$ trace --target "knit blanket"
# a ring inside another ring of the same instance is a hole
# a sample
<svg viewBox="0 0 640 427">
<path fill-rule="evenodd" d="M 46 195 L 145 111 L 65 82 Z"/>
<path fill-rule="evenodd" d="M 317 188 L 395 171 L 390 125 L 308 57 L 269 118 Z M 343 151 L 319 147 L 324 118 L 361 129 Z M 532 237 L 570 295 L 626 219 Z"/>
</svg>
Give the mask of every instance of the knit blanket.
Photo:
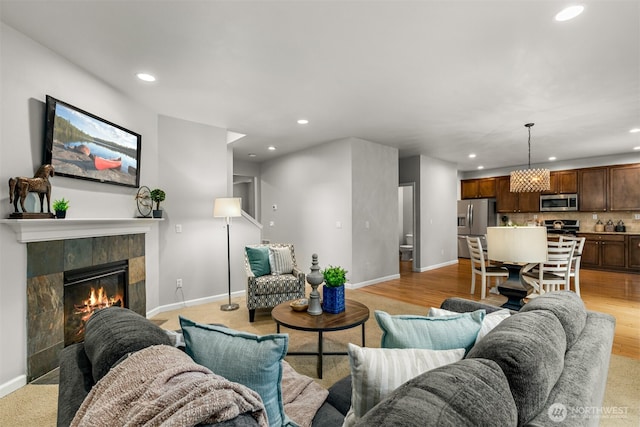
<svg viewBox="0 0 640 427">
<path fill-rule="evenodd" d="M 193 426 L 200 423 L 212 424 L 232 419 L 241 414 L 250 413 L 258 422 L 260 426 L 268 426 L 268 421 L 260 396 L 252 390 L 240 384 L 232 382 L 195 363 L 189 356 L 176 348 L 164 345 L 158 345 L 145 348 L 132 354 L 110 370 L 92 389 L 82 404 L 71 423 L 72 427 L 89 426 L 93 427 L 134 426 Z"/>
<path fill-rule="evenodd" d="M 310 427 L 313 419 L 315 415 L 326 399 L 329 393 L 326 389 L 309 377 L 298 373 L 287 362 L 283 360 L 282 391 L 285 414 L 300 427 Z"/>
</svg>

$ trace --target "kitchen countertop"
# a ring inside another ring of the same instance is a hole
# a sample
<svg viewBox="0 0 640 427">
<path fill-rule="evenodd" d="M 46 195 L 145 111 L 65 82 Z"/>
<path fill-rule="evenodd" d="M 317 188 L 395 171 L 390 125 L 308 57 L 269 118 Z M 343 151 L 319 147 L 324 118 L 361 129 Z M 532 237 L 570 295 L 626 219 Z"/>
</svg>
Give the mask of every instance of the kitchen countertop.
<svg viewBox="0 0 640 427">
<path fill-rule="evenodd" d="M 580 230 L 576 233 L 587 234 L 601 234 L 622 235 L 639 235 L 640 231 L 631 231 L 619 232 L 593 231 L 594 230 L 586 231 Z"/>
</svg>

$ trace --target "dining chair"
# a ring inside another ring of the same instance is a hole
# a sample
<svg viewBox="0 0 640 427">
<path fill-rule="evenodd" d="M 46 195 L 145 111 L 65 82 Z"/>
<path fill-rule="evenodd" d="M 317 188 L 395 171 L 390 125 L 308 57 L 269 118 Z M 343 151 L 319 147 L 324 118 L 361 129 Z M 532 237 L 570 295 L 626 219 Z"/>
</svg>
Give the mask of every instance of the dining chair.
<svg viewBox="0 0 640 427">
<path fill-rule="evenodd" d="M 576 245 L 576 241 L 568 241 L 547 241 L 547 261 L 541 263 L 535 268 L 523 273 L 524 280 L 532 285 L 535 291 L 540 295 L 545 293 L 562 289 L 570 289 L 570 273 L 573 255 Z"/>
<path fill-rule="evenodd" d="M 581 255 L 583 251 L 586 239 L 585 237 L 567 236 L 560 236 L 559 241 L 576 241 L 576 246 L 573 255 L 571 264 L 570 277 L 573 278 L 575 292 L 580 297 L 580 287 L 579 278 L 581 259 Z"/>
<path fill-rule="evenodd" d="M 491 265 L 485 258 L 480 238 L 467 236 L 467 243 L 469 250 L 471 263 L 472 275 L 471 288 L 470 293 L 474 295 L 475 289 L 476 274 L 481 276 L 481 299 L 485 299 L 486 295 L 487 279 L 488 281 L 492 277 L 496 278 L 496 284 L 499 284 L 499 279 L 502 277 L 507 278 L 509 275 L 507 268 L 498 266 Z"/>
</svg>

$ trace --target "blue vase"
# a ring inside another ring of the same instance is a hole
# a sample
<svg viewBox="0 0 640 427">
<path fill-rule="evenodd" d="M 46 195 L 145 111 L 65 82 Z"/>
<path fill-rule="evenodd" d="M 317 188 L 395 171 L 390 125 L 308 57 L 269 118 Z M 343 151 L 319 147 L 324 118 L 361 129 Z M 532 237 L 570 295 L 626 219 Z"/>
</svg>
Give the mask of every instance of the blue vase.
<svg viewBox="0 0 640 427">
<path fill-rule="evenodd" d="M 325 285 L 323 287 L 323 311 L 330 313 L 336 314 L 345 311 L 345 290 L 344 285 L 337 287 L 329 287 Z"/>
</svg>

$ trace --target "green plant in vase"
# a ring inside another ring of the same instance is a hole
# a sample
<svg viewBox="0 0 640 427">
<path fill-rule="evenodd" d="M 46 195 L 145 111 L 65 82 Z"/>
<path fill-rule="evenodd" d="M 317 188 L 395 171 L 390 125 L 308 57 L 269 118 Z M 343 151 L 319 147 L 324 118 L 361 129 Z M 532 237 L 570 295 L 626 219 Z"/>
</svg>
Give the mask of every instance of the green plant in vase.
<svg viewBox="0 0 640 427">
<path fill-rule="evenodd" d="M 166 193 L 162 189 L 156 188 L 157 189 L 153 189 L 150 193 L 150 197 L 152 201 L 156 203 L 156 208 L 153 212 L 153 217 L 156 218 L 161 218 L 162 216 L 162 210 L 160 210 L 160 202 L 164 201 L 166 197 Z"/>
<path fill-rule="evenodd" d="M 54 200 L 53 204 L 53 208 L 56 213 L 56 218 L 65 218 L 66 216 L 66 211 L 68 210 L 69 206 L 69 201 L 64 198 L 61 198 L 63 199 Z"/>
<path fill-rule="evenodd" d="M 331 313 L 339 313 L 345 311 L 345 304 L 344 285 L 346 282 L 346 275 L 347 271 L 338 266 L 330 266 L 323 270 L 322 272 L 325 284 L 323 288 L 323 311 Z"/>
</svg>

